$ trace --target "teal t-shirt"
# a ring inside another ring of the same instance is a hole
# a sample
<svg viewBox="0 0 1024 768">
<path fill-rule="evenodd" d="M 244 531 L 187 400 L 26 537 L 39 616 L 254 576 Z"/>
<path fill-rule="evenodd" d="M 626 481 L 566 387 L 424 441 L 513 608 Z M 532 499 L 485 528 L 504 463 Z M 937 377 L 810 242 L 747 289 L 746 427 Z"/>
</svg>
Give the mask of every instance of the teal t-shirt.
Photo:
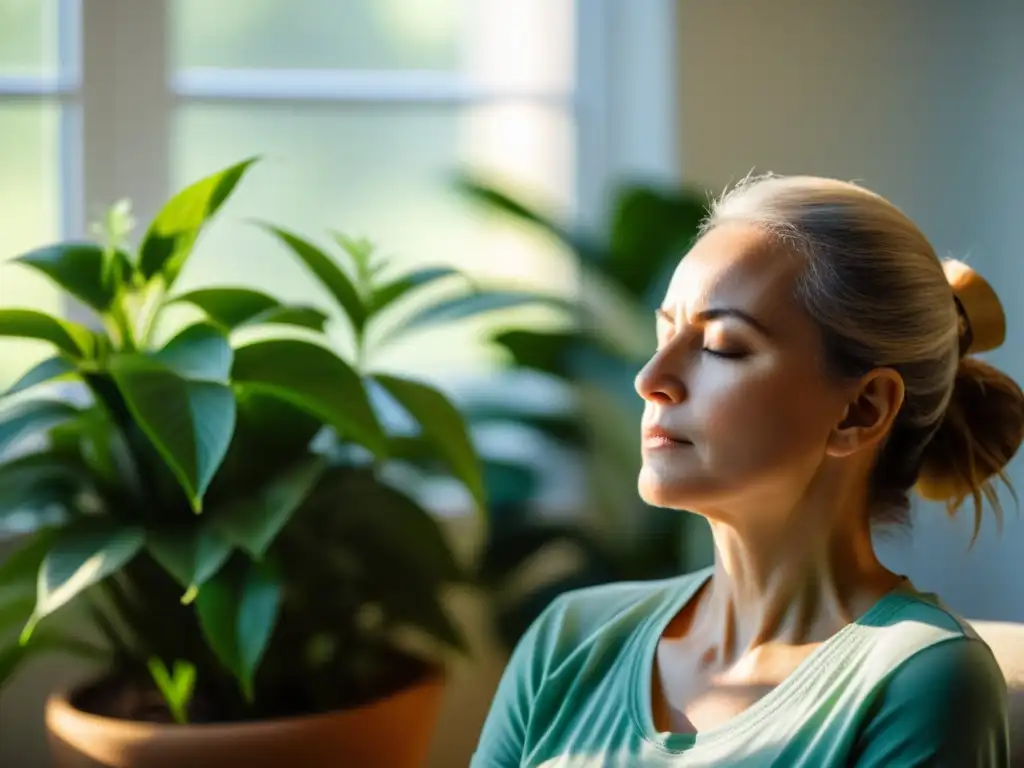
<svg viewBox="0 0 1024 768">
<path fill-rule="evenodd" d="M 470 768 L 702 768 L 706 766 L 904 768 L 920 766 L 959 768 L 1003 768 L 1009 765 L 1006 683 L 989 649 L 967 625 L 934 598 L 905 587 L 888 594 L 857 620 L 817 647 L 781 684 L 726 724 L 694 735 L 657 732 L 651 715 L 651 682 L 655 650 L 664 629 L 711 575 L 711 570 L 663 581 L 613 584 L 570 592 L 553 601 L 519 642 L 505 670 Z"/>
</svg>

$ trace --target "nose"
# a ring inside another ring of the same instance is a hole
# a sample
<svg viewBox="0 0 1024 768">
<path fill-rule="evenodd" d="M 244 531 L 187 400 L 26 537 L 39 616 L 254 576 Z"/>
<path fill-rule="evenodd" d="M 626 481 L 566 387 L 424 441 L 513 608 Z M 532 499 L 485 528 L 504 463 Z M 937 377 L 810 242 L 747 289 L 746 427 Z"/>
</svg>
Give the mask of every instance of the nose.
<svg viewBox="0 0 1024 768">
<path fill-rule="evenodd" d="M 672 405 L 680 403 L 686 398 L 686 389 L 682 379 L 667 366 L 661 353 L 656 353 L 637 375 L 634 383 L 636 391 L 645 401 L 662 405 Z"/>
</svg>

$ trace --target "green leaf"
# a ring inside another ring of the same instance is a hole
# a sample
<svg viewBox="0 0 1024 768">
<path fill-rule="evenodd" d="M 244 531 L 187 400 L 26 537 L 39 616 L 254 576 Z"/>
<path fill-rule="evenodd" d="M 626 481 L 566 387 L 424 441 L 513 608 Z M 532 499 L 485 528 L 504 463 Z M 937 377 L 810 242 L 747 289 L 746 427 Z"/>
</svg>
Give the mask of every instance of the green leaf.
<svg viewBox="0 0 1024 768">
<path fill-rule="evenodd" d="M 188 707 L 194 692 L 197 673 L 195 666 L 186 661 L 178 660 L 174 662 L 173 672 L 169 671 L 163 661 L 157 657 L 153 657 L 146 663 L 154 681 L 164 697 L 173 718 L 176 723 L 184 725 L 188 723 Z"/>
<path fill-rule="evenodd" d="M 237 416 L 234 434 L 226 456 L 211 485 L 207 497 L 211 508 L 216 507 L 218 517 L 221 509 L 238 501 L 238 488 L 248 488 L 253 477 L 272 478 L 284 467 L 288 467 L 309 454 L 309 446 L 317 434 L 325 428 L 323 422 L 298 406 L 268 394 L 252 391 L 247 385 L 239 384 L 235 386 Z"/>
<path fill-rule="evenodd" d="M 17 257 L 13 261 L 40 271 L 60 287 L 85 304 L 101 313 L 108 311 L 121 285 L 127 281 L 132 269 L 129 257 L 119 249 L 112 252 L 110 263 L 105 267 L 105 250 L 103 246 L 88 242 L 69 242 L 47 246 Z M 104 275 L 105 268 L 110 271 Z"/>
<path fill-rule="evenodd" d="M 196 607 L 203 632 L 219 661 L 238 681 L 247 700 L 252 701 L 255 673 L 274 629 L 281 596 L 281 586 L 273 572 L 265 566 L 250 564 L 243 576 L 236 567 L 223 569 L 206 584 L 196 599 Z"/>
<path fill-rule="evenodd" d="M 284 305 L 267 294 L 246 288 L 213 288 L 196 290 L 175 298 L 172 302 L 185 302 L 195 305 L 208 315 L 213 321 L 230 330 L 246 325 L 269 324 L 286 324 L 323 331 L 328 316 L 313 307 Z"/>
<path fill-rule="evenodd" d="M 155 560 L 187 590 L 181 602 L 187 603 L 194 599 L 199 587 L 215 575 L 225 562 L 232 551 L 231 544 L 214 531 L 204 527 L 191 526 L 187 528 L 149 531 L 147 535 L 147 548 Z"/>
<path fill-rule="evenodd" d="M 456 189 L 488 207 L 501 212 L 509 216 L 545 230 L 563 241 L 570 239 L 568 235 L 557 223 L 518 200 L 508 193 L 479 179 L 475 179 L 469 175 L 459 175 L 455 180 Z"/>
<path fill-rule="evenodd" d="M 579 333 L 570 331 L 547 331 L 509 330 L 500 333 L 494 337 L 494 341 L 508 351 L 517 367 L 528 368 L 563 378 L 570 378 L 569 354 L 574 346 L 584 343 L 584 339 Z"/>
<path fill-rule="evenodd" d="M 232 363 L 233 353 L 225 334 L 209 323 L 200 323 L 185 328 L 152 357 L 179 376 L 194 381 L 211 381 L 223 384 L 228 384 Z"/>
<path fill-rule="evenodd" d="M 431 326 L 470 318 L 496 311 L 523 306 L 536 305 L 551 306 L 571 313 L 574 308 L 572 303 L 562 298 L 526 291 L 485 290 L 461 295 L 442 300 L 415 313 L 389 332 L 386 338 L 391 339 L 403 333 Z"/>
<path fill-rule="evenodd" d="M 312 455 L 263 485 L 255 495 L 238 500 L 224 509 L 218 510 L 211 523 L 231 542 L 242 548 L 255 558 L 262 558 L 277 535 L 313 489 L 323 472 L 325 463 L 321 457 Z"/>
<path fill-rule="evenodd" d="M 527 204 L 515 199 L 512 195 L 483 181 L 467 175 L 456 177 L 456 187 L 473 199 L 491 209 L 520 222 L 537 228 L 559 241 L 566 247 L 575 252 L 582 262 L 596 266 L 608 261 L 608 250 L 597 243 L 589 236 L 581 232 L 572 231 Z"/>
<path fill-rule="evenodd" d="M 76 369 L 72 363 L 62 356 L 58 355 L 41 362 L 22 375 L 6 392 L 0 394 L 0 398 L 8 396 L 27 390 L 40 384 L 65 378 L 74 373 Z"/>
<path fill-rule="evenodd" d="M 138 356 L 122 356 L 110 361 L 110 371 L 132 416 L 172 471 L 198 513 L 202 508 L 202 498 L 225 455 L 231 440 L 235 422 L 235 400 L 231 389 L 220 382 L 188 380 L 154 361 Z M 212 358 L 211 371 L 222 363 L 219 358 Z M 186 356 L 175 357 L 180 366 Z"/>
<path fill-rule="evenodd" d="M 319 332 L 323 332 L 329 318 L 326 314 L 312 306 L 283 306 L 269 309 L 253 317 L 246 325 L 251 326 L 267 324 L 288 325 L 309 329 Z"/>
<path fill-rule="evenodd" d="M 0 309 L 0 337 L 4 336 L 40 340 L 50 342 L 60 350 L 76 358 L 89 358 L 93 356 L 96 346 L 95 337 L 89 329 L 76 323 L 59 319 L 38 311 L 25 309 Z"/>
<path fill-rule="evenodd" d="M 356 287 L 348 275 L 324 252 L 312 243 L 292 233 L 269 224 L 260 224 L 264 229 L 274 235 L 292 250 L 319 281 L 323 284 L 338 303 L 350 320 L 358 334 L 364 326 L 367 318 L 366 309 Z"/>
<path fill-rule="evenodd" d="M 375 558 L 382 563 L 400 563 L 411 571 L 425 573 L 440 582 L 456 582 L 465 578 L 465 574 L 455 557 L 437 520 L 409 496 L 379 480 L 369 470 L 337 469 L 330 472 L 316 490 L 311 504 L 314 509 L 329 513 L 332 540 L 354 543 L 362 556 Z"/>
<path fill-rule="evenodd" d="M 0 456 L 10 446 L 20 439 L 32 434 L 37 434 L 77 416 L 80 412 L 73 406 L 60 400 L 32 400 L 19 403 L 3 411 L 0 418 Z"/>
<path fill-rule="evenodd" d="M 341 248 L 349 255 L 355 267 L 358 280 L 361 286 L 368 285 L 374 274 L 375 269 L 374 258 L 375 248 L 372 242 L 365 239 L 355 239 L 348 236 L 343 233 L 332 231 L 331 235 Z"/>
<path fill-rule="evenodd" d="M 356 371 L 327 349 L 307 341 L 291 339 L 273 339 L 246 345 L 236 350 L 232 378 L 236 382 L 288 401 L 323 420 L 344 435 L 361 443 L 379 456 L 386 451 L 385 437 L 369 403 L 363 383 Z"/>
<path fill-rule="evenodd" d="M 273 632 L 280 604 L 282 585 L 270 569 L 262 565 L 251 565 L 245 580 L 238 609 L 237 632 L 242 687 L 247 699 L 252 702 L 255 673 Z"/>
<path fill-rule="evenodd" d="M 0 648 L 0 690 L 5 683 L 23 663 L 33 656 L 45 653 L 64 653 L 92 661 L 107 661 L 108 654 L 103 650 L 84 640 L 50 629 L 43 628 L 33 636 L 31 642 L 26 645 L 16 643 Z"/>
<path fill-rule="evenodd" d="M 139 528 L 126 528 L 65 530 L 56 539 L 44 558 L 38 576 L 36 607 L 21 637 L 21 644 L 27 643 L 39 621 L 64 605 L 84 590 L 118 570 L 135 556 L 144 545 L 144 534 Z"/>
<path fill-rule="evenodd" d="M 29 593 L 6 599 L 0 599 L 0 638 L 13 628 L 23 628 L 31 615 L 35 604 L 34 596 Z"/>
<path fill-rule="evenodd" d="M 643 185 L 629 185 L 620 188 L 613 208 L 611 228 L 611 259 L 602 265 L 602 271 L 639 301 L 648 298 L 656 281 L 667 277 L 697 237 L 701 223 L 707 212 L 707 195 L 701 191 L 685 189 L 679 191 Z"/>
<path fill-rule="evenodd" d="M 452 268 L 442 267 L 433 267 L 416 270 L 405 274 L 374 290 L 369 303 L 369 311 L 371 315 L 378 313 L 413 290 L 430 284 L 448 277 L 461 276 L 460 272 Z"/>
<path fill-rule="evenodd" d="M 35 586 L 42 563 L 57 538 L 59 531 L 52 528 L 44 528 L 32 534 L 24 544 L 0 562 L 0 584 L 6 587 Z"/>
<path fill-rule="evenodd" d="M 486 502 L 481 465 L 466 428 L 466 424 L 458 410 L 442 393 L 424 384 L 397 377 L 379 375 L 375 378 L 387 391 L 420 425 L 424 434 L 433 444 L 441 456 L 451 467 L 455 475 L 468 489 L 481 512 L 486 508 Z"/>
<path fill-rule="evenodd" d="M 237 634 L 237 621 L 239 602 L 239 594 L 237 574 L 230 568 L 223 568 L 206 583 L 196 596 L 195 605 L 201 629 L 217 659 L 236 679 L 242 680 L 242 673 Z"/>
<path fill-rule="evenodd" d="M 25 512 L 43 515 L 55 504 L 71 511 L 75 506 L 75 496 L 87 485 L 88 477 L 85 466 L 77 461 L 50 451 L 41 453 L 29 454 L 0 465 L 0 518 L 11 512 Z"/>
<path fill-rule="evenodd" d="M 172 286 L 185 264 L 202 229 L 231 194 L 244 174 L 257 158 L 250 158 L 194 183 L 174 196 L 155 217 L 141 244 L 139 267 L 144 279 L 151 280 L 158 275 L 163 276 L 166 287 Z"/>
</svg>

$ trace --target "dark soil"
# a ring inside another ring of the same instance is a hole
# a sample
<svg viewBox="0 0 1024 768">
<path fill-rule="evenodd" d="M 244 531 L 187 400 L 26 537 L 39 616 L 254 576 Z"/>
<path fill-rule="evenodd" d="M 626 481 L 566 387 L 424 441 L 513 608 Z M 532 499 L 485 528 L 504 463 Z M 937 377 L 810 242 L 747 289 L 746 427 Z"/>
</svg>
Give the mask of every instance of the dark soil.
<svg viewBox="0 0 1024 768">
<path fill-rule="evenodd" d="M 119 676 L 108 676 L 77 690 L 71 698 L 72 705 L 83 712 L 116 719 L 159 724 L 170 724 L 174 722 L 160 692 L 149 680 Z M 189 708 L 189 723 L 194 724 L 219 724 L 300 716 L 323 713 L 326 709 L 316 705 L 308 694 L 296 686 L 293 690 L 280 690 L 273 692 L 257 691 L 259 709 L 248 716 L 227 715 L 214 697 L 197 689 Z M 360 706 L 395 693 L 428 677 L 433 670 L 420 660 L 404 655 L 395 655 L 384 676 L 373 681 L 373 687 L 353 685 L 354 681 L 342 680 L 338 682 L 338 695 L 330 709 L 338 710 Z M 352 696 L 339 695 L 344 691 L 354 692 Z"/>
</svg>

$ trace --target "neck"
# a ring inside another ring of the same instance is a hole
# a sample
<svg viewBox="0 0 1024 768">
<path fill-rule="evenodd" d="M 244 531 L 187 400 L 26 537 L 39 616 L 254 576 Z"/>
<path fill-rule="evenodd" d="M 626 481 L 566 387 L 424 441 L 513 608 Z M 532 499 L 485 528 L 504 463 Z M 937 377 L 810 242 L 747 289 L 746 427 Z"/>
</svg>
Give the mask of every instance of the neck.
<svg viewBox="0 0 1024 768">
<path fill-rule="evenodd" d="M 900 581 L 882 566 L 874 554 L 866 512 L 866 499 L 831 493 L 813 494 L 785 514 L 775 515 L 763 508 L 741 516 L 709 517 L 715 545 L 715 569 L 697 618 L 710 640 L 728 659 L 768 643 L 802 644 L 820 642 L 856 618 Z M 820 503 L 820 496 L 848 499 L 839 507 Z M 756 525 L 758 521 L 775 520 L 773 524 Z"/>
</svg>

